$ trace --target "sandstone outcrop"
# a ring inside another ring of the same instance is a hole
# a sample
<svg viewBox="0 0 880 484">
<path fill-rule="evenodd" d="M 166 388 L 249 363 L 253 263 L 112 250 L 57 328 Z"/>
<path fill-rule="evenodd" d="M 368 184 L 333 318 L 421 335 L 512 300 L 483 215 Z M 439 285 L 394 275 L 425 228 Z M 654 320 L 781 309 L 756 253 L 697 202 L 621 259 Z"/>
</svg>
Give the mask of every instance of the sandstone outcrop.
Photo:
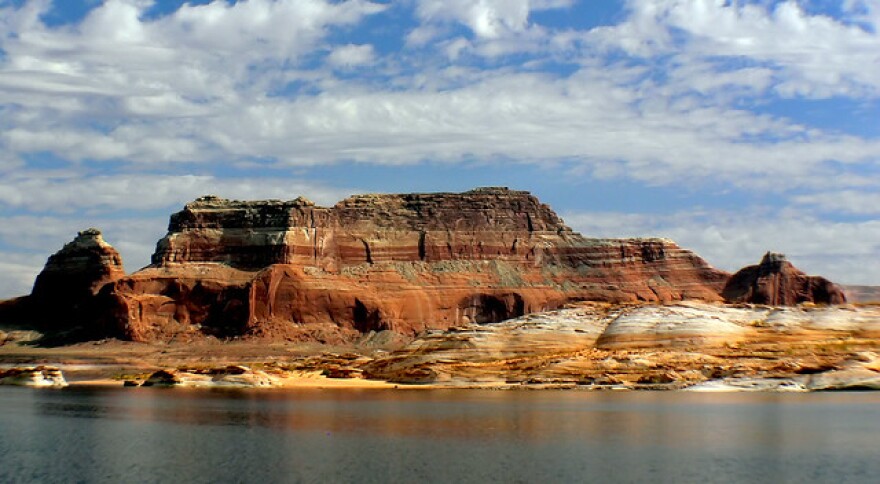
<svg viewBox="0 0 880 484">
<path fill-rule="evenodd" d="M 255 370 L 245 366 L 236 365 L 226 367 L 197 370 L 160 370 L 153 373 L 143 382 L 141 386 L 191 387 L 210 388 L 214 387 L 227 388 L 264 388 L 280 386 L 279 378 L 260 370 Z"/>
<path fill-rule="evenodd" d="M 39 366 L 35 367 L 12 368 L 5 370 L 0 370 L 0 385 L 8 385 L 38 387 L 53 387 L 57 388 L 64 387 L 68 385 L 60 369 L 56 367 L 48 366 Z"/>
<path fill-rule="evenodd" d="M 49 259 L 30 296 L 0 304 L 0 320 L 36 322 L 62 332 L 79 327 L 77 338 L 110 336 L 139 341 L 182 341 L 209 336 L 227 338 L 244 336 L 332 343 L 352 342 L 367 334 L 386 333 L 412 337 L 428 329 L 444 329 L 469 323 L 493 323 L 583 300 L 624 304 L 691 300 L 748 302 L 786 305 L 804 302 L 843 303 L 843 292 L 823 278 L 807 276 L 779 256 L 768 254 L 760 265 L 745 268 L 733 277 L 665 238 L 589 239 L 570 230 L 552 210 L 527 192 L 491 187 L 460 193 L 443 193 L 351 196 L 332 207 L 320 207 L 302 197 L 288 201 L 233 201 L 211 196 L 201 197 L 171 216 L 168 234 L 159 241 L 150 266 L 126 277 L 118 254 L 95 229 L 86 230 Z M 693 321 L 684 331 L 699 339 L 728 335 L 728 329 Z M 669 331 L 656 327 L 657 336 Z"/>
<path fill-rule="evenodd" d="M 704 383 L 697 390 L 738 390 L 811 391 L 854 388 L 880 388 L 880 361 L 875 354 L 880 347 L 880 307 L 779 307 L 681 302 L 661 305 L 615 305 L 585 302 L 568 308 L 526 316 L 492 325 L 469 324 L 444 331 L 431 331 L 419 337 L 400 350 L 360 365 L 364 376 L 399 383 L 428 383 L 445 386 L 477 386 L 494 385 L 504 387 L 562 386 L 585 388 L 682 388 Z"/>
<path fill-rule="evenodd" d="M 120 255 L 114 248 L 104 241 L 101 232 L 93 227 L 78 233 L 75 238 L 56 253 L 50 256 L 44 268 L 35 281 L 31 297 L 35 299 L 50 301 L 54 304 L 74 305 L 90 296 L 97 295 L 101 288 L 108 283 L 123 277 L 125 273 Z"/>
<path fill-rule="evenodd" d="M 728 274 L 710 267 L 703 259 L 665 239 L 589 239 L 571 231 L 553 211 L 527 192 L 485 187 L 464 193 L 355 195 L 331 207 L 320 207 L 307 200 L 239 202 L 210 196 L 199 198 L 171 217 L 168 235 L 158 243 L 151 267 L 111 283 L 112 311 L 121 333 L 134 340 L 152 340 L 191 335 L 241 336 L 252 335 L 337 342 L 346 341 L 366 332 L 389 330 L 409 336 L 430 328 L 442 329 L 468 322 L 492 323 L 580 300 L 623 302 L 697 299 L 717 301 Z"/>
<path fill-rule="evenodd" d="M 731 276 L 724 288 L 722 293 L 726 301 L 788 306 L 803 303 L 841 304 L 846 302 L 846 296 L 840 288 L 823 277 L 809 276 L 798 269 L 781 254 L 767 252 L 759 264 L 746 267 Z"/>
<path fill-rule="evenodd" d="M 31 295 L 0 303 L 0 322 L 16 325 L 33 326 L 48 330 L 75 332 L 75 339 L 118 335 L 115 322 L 106 318 L 108 304 L 113 304 L 113 299 L 106 299 L 101 296 L 101 289 L 126 275 L 120 255 L 112 246 L 105 242 L 99 230 L 91 228 L 78 233 L 74 239 L 50 257 L 35 281 Z"/>
</svg>

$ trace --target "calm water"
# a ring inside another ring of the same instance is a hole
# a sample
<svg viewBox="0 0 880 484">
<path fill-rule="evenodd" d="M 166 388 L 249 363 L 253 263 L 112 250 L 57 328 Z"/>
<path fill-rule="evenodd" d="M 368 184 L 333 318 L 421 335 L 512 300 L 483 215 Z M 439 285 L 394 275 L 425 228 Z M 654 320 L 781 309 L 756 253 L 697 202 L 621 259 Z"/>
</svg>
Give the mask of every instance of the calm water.
<svg viewBox="0 0 880 484">
<path fill-rule="evenodd" d="M 82 389 L 46 390 L 0 387 L 0 482 L 572 482 L 877 482 L 880 475 L 880 393 L 780 394 L 595 393 L 554 391 L 428 391 L 322 390 L 241 392 L 152 389 Z"/>
</svg>

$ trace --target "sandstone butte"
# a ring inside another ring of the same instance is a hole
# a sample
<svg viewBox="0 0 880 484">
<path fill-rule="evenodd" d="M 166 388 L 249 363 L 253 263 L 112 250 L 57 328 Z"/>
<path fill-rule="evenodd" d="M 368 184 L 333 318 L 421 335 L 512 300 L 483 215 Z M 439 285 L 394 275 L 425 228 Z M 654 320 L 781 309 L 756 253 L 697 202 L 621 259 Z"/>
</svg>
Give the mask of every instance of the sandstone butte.
<svg viewBox="0 0 880 484">
<path fill-rule="evenodd" d="M 388 330 L 411 337 L 427 329 L 444 329 L 470 323 L 493 323 L 582 301 L 621 303 L 694 300 L 712 302 L 730 301 L 787 304 L 803 302 L 844 303 L 844 295 L 831 281 L 807 276 L 775 256 L 731 276 L 669 240 L 657 238 L 607 239 L 587 238 L 569 229 L 554 211 L 527 192 L 492 187 L 457 193 L 355 195 L 329 207 L 321 207 L 301 197 L 290 201 L 234 201 L 211 196 L 201 197 L 171 216 L 168 233 L 158 244 L 150 266 L 126 276 L 119 255 L 93 228 L 83 232 L 49 259 L 30 295 L 0 305 L 0 319 L 40 323 L 45 327 L 60 330 L 79 328 L 80 337 L 114 337 L 137 341 L 164 341 L 213 336 L 224 338 L 243 336 L 305 341 L 345 342 L 367 333 Z"/>
</svg>

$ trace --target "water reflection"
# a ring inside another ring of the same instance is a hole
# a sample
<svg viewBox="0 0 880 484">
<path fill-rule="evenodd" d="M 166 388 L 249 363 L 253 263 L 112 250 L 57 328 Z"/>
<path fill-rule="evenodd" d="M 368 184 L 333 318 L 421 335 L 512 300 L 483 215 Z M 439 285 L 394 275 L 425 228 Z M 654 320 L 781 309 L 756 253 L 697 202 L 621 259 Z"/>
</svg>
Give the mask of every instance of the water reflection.
<svg viewBox="0 0 880 484">
<path fill-rule="evenodd" d="M 584 475 L 626 481 L 756 481 L 771 482 L 840 480 L 840 475 L 856 478 L 880 471 L 873 452 L 880 438 L 880 394 L 731 394 L 444 391 L 325 390 L 267 391 L 214 391 L 150 389 L 70 389 L 54 392 L 3 388 L 0 397 L 0 482 L 79 480 L 90 482 L 242 481 L 289 482 L 314 480 L 365 481 L 458 480 L 488 482 L 581 480 Z"/>
</svg>

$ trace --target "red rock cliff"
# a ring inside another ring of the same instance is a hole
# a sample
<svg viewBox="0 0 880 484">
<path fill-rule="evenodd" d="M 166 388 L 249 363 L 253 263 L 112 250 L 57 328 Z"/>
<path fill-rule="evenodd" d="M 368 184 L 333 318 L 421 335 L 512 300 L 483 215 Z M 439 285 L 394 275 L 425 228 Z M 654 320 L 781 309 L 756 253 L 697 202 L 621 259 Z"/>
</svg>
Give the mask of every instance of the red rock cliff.
<svg viewBox="0 0 880 484">
<path fill-rule="evenodd" d="M 122 332 L 134 339 L 160 339 L 176 334 L 255 335 L 326 340 L 343 339 L 371 331 L 388 329 L 410 335 L 427 328 L 447 328 L 467 321 L 492 322 L 558 306 L 571 300 L 633 301 L 665 301 L 687 299 L 718 300 L 728 274 L 714 269 L 699 257 L 665 239 L 589 239 L 571 231 L 553 211 L 527 192 L 485 187 L 464 193 L 450 193 L 353 196 L 331 207 L 318 207 L 307 200 L 242 202 L 202 196 L 171 217 L 168 235 L 159 242 L 151 267 L 113 283 L 114 313 Z"/>
<path fill-rule="evenodd" d="M 729 302 L 743 302 L 759 304 L 790 306 L 805 302 L 825 304 L 841 304 L 847 301 L 842 289 L 825 278 L 817 276 L 809 276 L 798 269 L 781 254 L 767 252 L 759 264 L 746 267 L 734 274 L 724 287 L 723 296 Z"/>
<path fill-rule="evenodd" d="M 104 317 L 107 304 L 112 302 L 112 298 L 106 299 L 100 296 L 102 289 L 126 275 L 118 252 L 103 240 L 101 232 L 96 229 L 88 229 L 78 233 L 74 239 L 49 258 L 43 269 L 37 277 L 31 294 L 14 301 L 14 308 L 0 312 L 0 319 L 6 318 L 10 322 L 32 325 L 51 330 L 60 330 L 70 333 L 72 338 L 88 338 L 120 335 L 116 330 L 117 320 L 107 321 Z"/>
<path fill-rule="evenodd" d="M 120 255 L 112 246 L 105 242 L 99 230 L 92 228 L 80 232 L 71 242 L 50 257 L 35 282 L 32 293 L 33 298 L 47 298 L 57 303 L 59 297 L 65 296 L 73 300 L 82 299 L 84 295 L 96 295 L 104 285 L 126 275 Z"/>
</svg>

